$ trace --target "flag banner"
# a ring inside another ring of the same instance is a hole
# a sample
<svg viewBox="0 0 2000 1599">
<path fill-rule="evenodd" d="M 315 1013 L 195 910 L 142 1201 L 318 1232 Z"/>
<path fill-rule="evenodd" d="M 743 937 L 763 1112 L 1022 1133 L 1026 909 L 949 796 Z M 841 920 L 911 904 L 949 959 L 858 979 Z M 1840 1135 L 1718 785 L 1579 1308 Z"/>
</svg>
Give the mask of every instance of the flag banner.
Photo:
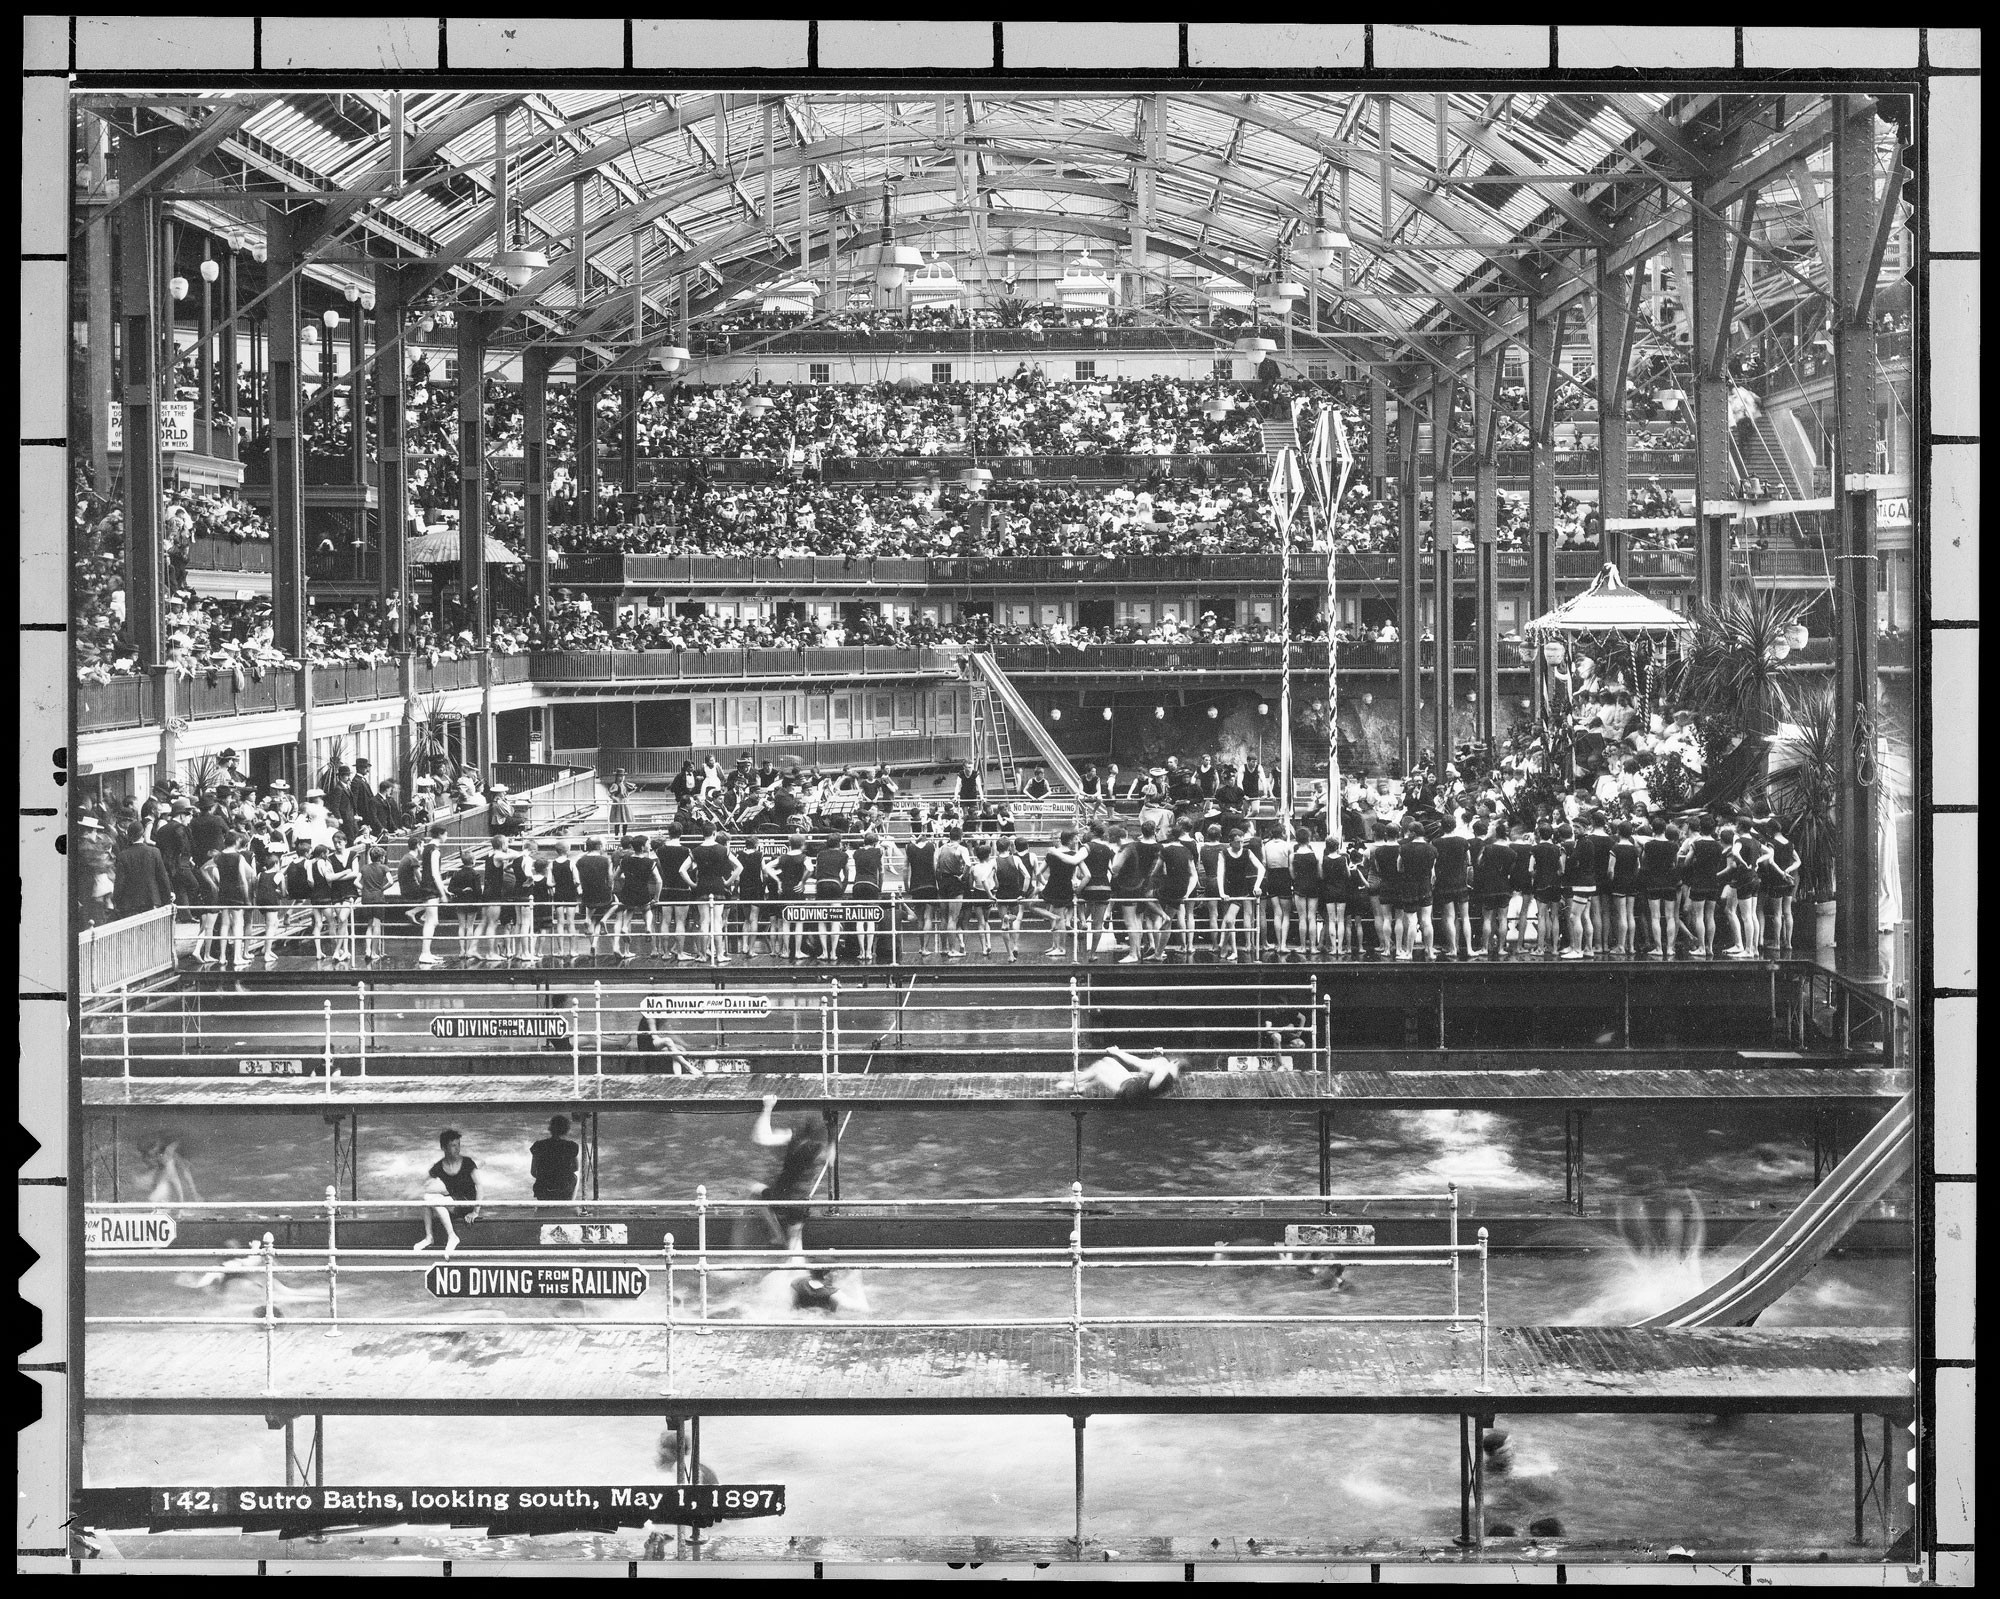
<svg viewBox="0 0 2000 1599">
<path fill-rule="evenodd" d="M 1268 490 L 1271 504 L 1280 534 L 1287 536 L 1306 492 L 1299 470 L 1295 450 L 1282 450 L 1274 462 Z"/>
<path fill-rule="evenodd" d="M 1338 418 L 1337 411 L 1330 407 L 1322 411 L 1316 423 L 1309 454 L 1309 466 L 1321 508 L 1330 513 L 1332 508 L 1332 469 L 1334 427 Z"/>
</svg>

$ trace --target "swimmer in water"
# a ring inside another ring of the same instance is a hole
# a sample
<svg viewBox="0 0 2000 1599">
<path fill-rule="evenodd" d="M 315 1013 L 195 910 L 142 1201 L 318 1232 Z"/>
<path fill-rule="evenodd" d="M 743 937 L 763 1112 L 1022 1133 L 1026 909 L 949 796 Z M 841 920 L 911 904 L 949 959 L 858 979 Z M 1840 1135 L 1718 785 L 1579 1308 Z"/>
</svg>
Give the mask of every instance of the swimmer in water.
<svg viewBox="0 0 2000 1599">
<path fill-rule="evenodd" d="M 1074 1075 L 1072 1092 L 1128 1100 L 1148 1099 L 1169 1092 L 1179 1084 L 1182 1064 L 1162 1054 L 1141 1055 L 1117 1046 L 1109 1046 L 1105 1053 Z"/>
<path fill-rule="evenodd" d="M 239 1238 L 225 1240 L 224 1250 L 229 1252 L 214 1268 L 175 1279 L 184 1286 L 228 1300 L 261 1302 L 264 1295 L 264 1258 L 261 1252 L 246 1247 Z M 272 1300 L 314 1300 L 320 1297 L 318 1290 L 295 1287 L 273 1276 L 271 1287 Z M 274 1317 L 283 1317 L 283 1310 L 274 1306 Z"/>
<path fill-rule="evenodd" d="M 676 1481 L 686 1480 L 691 1454 L 690 1440 L 684 1425 L 678 1422 L 670 1422 L 660 1435 L 656 1450 L 656 1466 L 662 1472 L 672 1474 Z M 699 1481 L 704 1484 L 720 1483 L 720 1478 L 713 1467 L 705 1463 L 700 1468 Z"/>
<path fill-rule="evenodd" d="M 1251 1249 L 1263 1250 L 1270 1247 L 1264 1239 L 1246 1236 L 1230 1240 L 1216 1240 L 1211 1263 L 1253 1266 L 1276 1263 L 1293 1269 L 1334 1292 L 1347 1291 L 1344 1264 L 1316 1260 L 1311 1254 L 1296 1255 L 1290 1250 L 1279 1251 L 1276 1255 L 1264 1254 L 1234 1253 Z"/>
<path fill-rule="evenodd" d="M 790 1280 L 790 1292 L 793 1308 L 799 1310 L 822 1310 L 830 1313 L 869 1314 L 871 1307 L 857 1273 L 826 1267 L 817 1267 L 793 1275 Z"/>
<path fill-rule="evenodd" d="M 140 1145 L 140 1152 L 151 1178 L 147 1202 L 154 1204 L 183 1204 L 200 1203 L 200 1198 L 189 1164 L 180 1150 L 178 1139 L 161 1137 Z"/>
</svg>

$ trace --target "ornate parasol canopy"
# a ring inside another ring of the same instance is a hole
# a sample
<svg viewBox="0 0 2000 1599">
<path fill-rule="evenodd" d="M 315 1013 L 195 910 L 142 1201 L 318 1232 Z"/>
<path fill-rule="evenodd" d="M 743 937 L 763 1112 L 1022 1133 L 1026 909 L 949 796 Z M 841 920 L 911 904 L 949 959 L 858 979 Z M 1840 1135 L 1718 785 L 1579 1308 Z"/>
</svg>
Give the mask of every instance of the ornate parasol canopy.
<svg viewBox="0 0 2000 1599">
<path fill-rule="evenodd" d="M 1523 633 L 1531 639 L 1560 634 L 1633 634 L 1680 633 L 1693 631 L 1694 623 L 1631 588 L 1622 579 L 1615 565 L 1606 563 L 1587 590 L 1523 626 Z"/>
<path fill-rule="evenodd" d="M 457 564 L 461 558 L 460 534 L 456 529 L 447 528 L 428 531 L 412 540 L 408 547 L 408 561 L 414 565 L 434 565 Z M 489 534 L 484 541 L 485 560 L 488 565 L 523 566 L 524 561 Z"/>
</svg>

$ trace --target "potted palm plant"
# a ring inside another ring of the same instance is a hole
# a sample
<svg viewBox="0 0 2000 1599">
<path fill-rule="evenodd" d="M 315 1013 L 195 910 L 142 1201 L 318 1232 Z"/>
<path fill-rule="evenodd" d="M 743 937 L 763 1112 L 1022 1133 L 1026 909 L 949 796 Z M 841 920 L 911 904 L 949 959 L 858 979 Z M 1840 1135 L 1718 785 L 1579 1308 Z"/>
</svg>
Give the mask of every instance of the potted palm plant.
<svg viewBox="0 0 2000 1599">
<path fill-rule="evenodd" d="M 1783 664 L 1792 651 L 1791 630 L 1804 619 L 1807 602 L 1781 595 L 1753 591 L 1731 594 L 1715 602 L 1695 605 L 1688 613 L 1696 628 L 1684 647 L 1679 688 L 1681 698 L 1705 720 L 1718 721 L 1738 732 L 1768 737 L 1791 716 L 1794 683 Z"/>
<path fill-rule="evenodd" d="M 1814 906 L 1815 947 L 1823 952 L 1833 950 L 1837 903 L 1838 790 L 1843 765 L 1837 751 L 1835 702 L 1831 690 L 1821 689 L 1801 697 L 1793 708 L 1791 719 L 1778 730 L 1769 752 L 1768 793 L 1774 817 L 1800 854 L 1799 903 Z"/>
</svg>

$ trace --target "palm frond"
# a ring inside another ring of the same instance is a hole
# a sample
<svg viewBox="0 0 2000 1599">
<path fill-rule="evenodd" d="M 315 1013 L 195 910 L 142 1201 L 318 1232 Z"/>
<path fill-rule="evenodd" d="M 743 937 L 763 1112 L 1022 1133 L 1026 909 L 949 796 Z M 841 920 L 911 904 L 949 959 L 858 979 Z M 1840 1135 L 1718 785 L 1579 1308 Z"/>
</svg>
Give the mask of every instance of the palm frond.
<svg viewBox="0 0 2000 1599">
<path fill-rule="evenodd" d="M 1694 606 L 1688 613 L 1696 628 L 1683 649 L 1676 692 L 1680 700 L 1706 721 L 1723 723 L 1735 731 L 1769 736 L 1780 723 L 1793 719 L 1794 678 L 1781 669 L 1781 644 L 1789 654 L 1787 634 L 1806 615 L 1807 600 L 1753 591 Z"/>
<path fill-rule="evenodd" d="M 1800 889 L 1805 896 L 1824 899 L 1836 893 L 1839 785 L 1844 764 L 1839 758 L 1834 695 L 1824 688 L 1799 697 L 1788 724 L 1780 729 L 1771 746 L 1768 791 L 1773 813 L 1801 856 Z"/>
</svg>

